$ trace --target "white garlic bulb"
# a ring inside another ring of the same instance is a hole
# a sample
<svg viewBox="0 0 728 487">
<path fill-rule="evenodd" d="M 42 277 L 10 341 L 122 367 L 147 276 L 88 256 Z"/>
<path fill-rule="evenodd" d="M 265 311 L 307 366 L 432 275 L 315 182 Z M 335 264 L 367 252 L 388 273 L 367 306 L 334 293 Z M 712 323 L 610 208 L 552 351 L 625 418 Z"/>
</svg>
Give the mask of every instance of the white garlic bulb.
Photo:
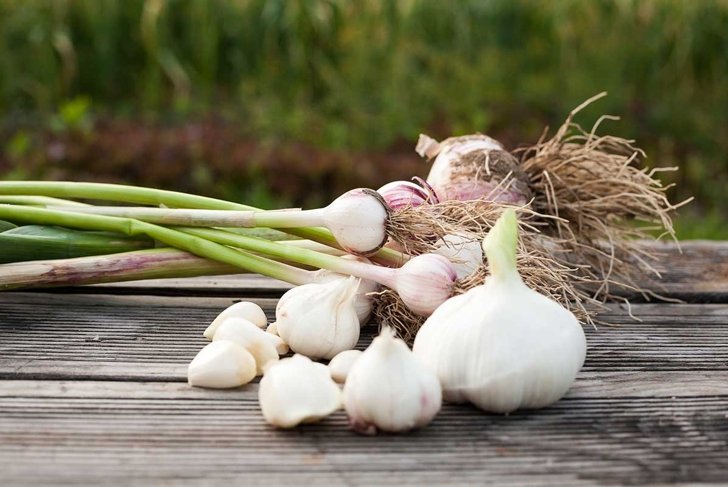
<svg viewBox="0 0 728 487">
<path fill-rule="evenodd" d="M 339 353 L 334 357 L 331 360 L 328 365 L 332 378 L 339 383 L 345 383 L 346 379 L 351 368 L 356 361 L 361 355 L 363 351 L 357 350 L 346 350 Z"/>
<path fill-rule="evenodd" d="M 227 388 L 238 387 L 251 381 L 256 376 L 256 363 L 254 358 L 246 349 L 235 343 L 228 341 L 216 341 L 208 344 L 199 352 L 189 365 L 188 370 L 188 381 L 190 385 L 211 388 Z"/>
<path fill-rule="evenodd" d="M 445 400 L 453 402 L 470 402 L 487 411 L 500 412 L 545 407 L 565 395 L 585 360 L 586 342 L 582 327 L 573 314 L 556 302 L 532 290 L 525 285 L 516 269 L 516 249 L 518 237 L 518 226 L 514 210 L 506 210 L 487 236 L 483 244 L 491 272 L 485 283 L 445 302 L 428 318 L 417 334 L 413 350 L 415 355 L 436 373 L 442 385 Z"/>
<path fill-rule="evenodd" d="M 243 347 L 254 356 L 257 367 L 257 375 L 261 375 L 268 364 L 279 359 L 279 354 L 273 340 L 274 336 L 259 328 L 249 321 L 241 318 L 227 318 L 218 326 L 213 337 L 213 342 L 224 340 L 233 342 Z"/>
<path fill-rule="evenodd" d="M 443 256 L 450 260 L 457 275 L 457 279 L 462 279 L 473 273 L 483 262 L 483 254 L 480 241 L 463 235 L 449 234 L 443 237 L 436 245 L 435 253 Z"/>
<path fill-rule="evenodd" d="M 260 328 L 265 328 L 267 325 L 267 319 L 265 314 L 261 307 L 252 302 L 243 301 L 234 304 L 227 308 L 218 315 L 207 328 L 203 334 L 206 338 L 212 340 L 216 330 L 219 325 L 228 318 L 244 318 Z"/>
<path fill-rule="evenodd" d="M 286 292 L 280 299 L 276 309 L 276 318 L 278 334 L 294 352 L 303 354 L 313 358 L 331 358 L 341 351 L 351 349 L 357 344 L 360 331 L 360 325 L 353 305 L 359 283 L 358 279 L 350 277 L 346 279 L 319 284 L 312 283 L 296 287 Z"/>
<path fill-rule="evenodd" d="M 360 279 L 354 302 L 354 308 L 361 325 L 365 325 L 368 321 L 371 315 L 373 304 L 373 300 L 370 294 L 379 291 L 380 285 L 375 281 L 368 279 Z M 314 283 L 324 283 L 333 281 L 339 279 L 347 279 L 349 276 L 322 269 L 315 272 Z M 370 264 L 369 259 L 359 256 L 348 255 L 340 257 L 343 259 L 354 260 Z"/>
<path fill-rule="evenodd" d="M 314 422 L 332 413 L 341 407 L 341 391 L 332 379 L 326 366 L 312 361 L 304 356 L 297 354 L 290 358 L 283 359 L 267 368 L 259 387 L 259 402 L 264 418 L 269 424 L 282 428 L 290 428 L 302 423 Z"/>
<path fill-rule="evenodd" d="M 401 339 L 395 338 L 393 329 L 384 328 L 380 334 L 355 362 L 348 374 L 344 388 L 344 405 L 350 420 L 350 424 L 356 431 L 367 434 L 372 434 L 379 430 L 391 432 L 400 432 L 423 426 L 429 423 L 440 409 L 442 400 L 441 387 L 434 373 L 420 363 Z"/>
</svg>

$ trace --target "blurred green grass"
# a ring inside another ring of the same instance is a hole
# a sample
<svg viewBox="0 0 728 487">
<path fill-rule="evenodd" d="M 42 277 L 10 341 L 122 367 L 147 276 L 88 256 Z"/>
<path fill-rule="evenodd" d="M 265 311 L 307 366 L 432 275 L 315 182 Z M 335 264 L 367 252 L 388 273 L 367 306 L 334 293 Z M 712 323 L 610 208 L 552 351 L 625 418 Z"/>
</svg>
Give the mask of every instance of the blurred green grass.
<svg viewBox="0 0 728 487">
<path fill-rule="evenodd" d="M 571 109 L 599 91 L 608 91 L 610 96 L 580 115 L 579 122 L 589 127 L 603 112 L 622 116 L 620 123 L 610 122 L 601 130 L 634 139 L 648 153 L 648 165 L 680 166 L 682 171 L 665 176 L 678 185 L 671 195 L 675 202 L 693 194 L 697 200 L 681 211 L 677 226 L 682 238 L 728 238 L 728 40 L 728 0 L 625 0 L 564 0 L 557 2 L 530 0 L 377 0 L 362 2 L 331 0 L 125 0 L 0 0 L 0 173 L 5 177 L 37 177 L 39 166 L 26 163 L 44 138 L 36 133 L 71 131 L 93 139 L 96 121 L 108 117 L 171 125 L 213 114 L 238 125 L 241 135 L 274 146 L 294 143 L 333 154 L 399 151 L 424 131 L 438 137 L 477 131 L 498 135 L 510 148 L 537 140 L 545 126 L 556 127 Z M 240 194 L 272 204 L 289 199 L 261 184 Z M 192 176 L 203 185 L 230 185 L 229 181 L 205 170 L 203 160 Z"/>
</svg>

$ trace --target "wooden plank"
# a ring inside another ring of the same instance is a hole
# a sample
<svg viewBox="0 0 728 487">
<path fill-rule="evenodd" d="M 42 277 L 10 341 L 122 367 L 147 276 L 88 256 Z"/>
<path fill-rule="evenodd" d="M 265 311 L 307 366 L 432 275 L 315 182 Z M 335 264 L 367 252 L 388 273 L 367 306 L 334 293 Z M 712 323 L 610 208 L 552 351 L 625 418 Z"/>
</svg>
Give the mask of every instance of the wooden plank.
<svg viewBox="0 0 728 487">
<path fill-rule="evenodd" d="M 207 341 L 201 335 L 209 322 L 234 300 L 208 298 L 58 295 L 29 293 L 7 293 L 0 296 L 0 378 L 100 379 L 186 381 L 186 366 Z M 584 371 L 635 371 L 728 370 L 728 305 L 673 305 L 637 304 L 631 310 L 642 322 L 633 321 L 622 306 L 613 305 L 603 319 L 616 325 L 586 329 L 589 347 Z M 364 328 L 359 348 L 367 347 L 376 329 L 372 326 Z M 275 299 L 254 300 L 262 305 L 272 321 Z"/>
<path fill-rule="evenodd" d="M 644 247 L 660 256 L 653 266 L 662 274 L 662 280 L 655 280 L 649 274 L 645 274 L 645 285 L 667 296 L 692 302 L 728 303 L 728 242 L 696 240 L 681 242 L 679 246 L 672 242 L 646 243 Z M 79 293 L 108 292 L 110 287 L 115 294 L 239 296 L 244 295 L 255 297 L 275 297 L 291 287 L 287 283 L 250 274 L 202 277 L 183 279 L 162 279 L 45 290 L 45 292 Z"/>
<path fill-rule="evenodd" d="M 347 430 L 344 412 L 337 413 L 322 422 L 290 431 L 273 430 L 263 422 L 253 391 L 202 391 L 175 384 L 141 384 L 70 382 L 38 384 L 0 381 L 0 466 L 5 484 L 189 483 L 233 481 L 247 485 L 318 482 L 327 485 L 431 484 L 586 485 L 692 482 L 722 482 L 728 474 L 728 420 L 728 395 L 723 394 L 694 397 L 631 397 L 627 398 L 569 397 L 544 410 L 520 412 L 506 416 L 485 414 L 468 406 L 447 405 L 429 428 L 406 435 L 362 437 Z"/>
</svg>

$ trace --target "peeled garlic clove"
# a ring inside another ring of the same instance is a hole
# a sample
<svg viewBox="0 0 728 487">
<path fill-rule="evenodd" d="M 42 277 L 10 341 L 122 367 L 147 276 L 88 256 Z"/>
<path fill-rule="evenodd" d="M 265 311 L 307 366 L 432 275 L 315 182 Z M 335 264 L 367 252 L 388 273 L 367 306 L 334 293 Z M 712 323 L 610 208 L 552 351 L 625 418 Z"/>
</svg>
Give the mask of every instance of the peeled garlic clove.
<svg viewBox="0 0 728 487">
<path fill-rule="evenodd" d="M 279 356 L 270 334 L 262 330 L 252 323 L 242 318 L 226 318 L 218 327 L 215 333 L 213 341 L 231 341 L 243 347 L 253 355 L 257 366 L 257 375 L 261 375 L 266 366 L 272 361 L 277 361 Z"/>
<path fill-rule="evenodd" d="M 470 275 L 483 264 L 483 255 L 481 242 L 474 238 L 470 238 L 462 235 L 451 235 L 446 235 L 437 243 L 437 247 L 433 252 L 448 258 L 451 262 L 459 280 Z"/>
<path fill-rule="evenodd" d="M 212 340 L 218 326 L 225 320 L 232 317 L 246 319 L 260 328 L 265 328 L 267 324 L 267 318 L 261 307 L 252 302 L 242 301 L 234 304 L 227 308 L 217 316 L 204 332 L 203 335 L 208 339 Z"/>
<path fill-rule="evenodd" d="M 431 315 L 420 329 L 414 343 L 413 353 L 437 375 L 442 385 L 445 400 L 453 402 L 470 402 L 487 411 L 503 412 L 544 407 L 558 400 L 568 391 L 584 361 L 586 350 L 586 341 L 582 327 L 572 313 L 555 301 L 527 287 L 517 272 L 516 253 L 518 238 L 518 226 L 514 210 L 506 210 L 488 234 L 483 244 L 491 275 L 486 278 L 485 283 L 445 302 Z"/>
<path fill-rule="evenodd" d="M 244 348 L 230 341 L 217 341 L 208 344 L 197 354 L 188 367 L 188 381 L 190 385 L 211 388 L 231 388 L 240 386 L 251 381 L 256 376 L 256 362 L 252 355 Z"/>
<path fill-rule="evenodd" d="M 328 368 L 322 364 L 316 363 L 304 356 L 297 354 L 290 358 L 283 359 L 267 368 L 259 386 L 259 402 L 265 420 L 271 425 L 282 428 L 291 428 L 299 424 L 315 422 L 341 408 L 341 391 L 331 378 Z"/>
<path fill-rule="evenodd" d="M 271 333 L 265 332 L 268 338 L 274 346 L 276 350 L 279 355 L 283 355 L 287 354 L 289 350 L 289 346 L 277 335 Z"/>
<path fill-rule="evenodd" d="M 331 359 L 328 365 L 331 376 L 337 383 L 344 383 L 352 366 L 361 355 L 363 351 L 357 350 L 348 350 L 341 352 Z"/>
<path fill-rule="evenodd" d="M 331 358 L 341 351 L 351 349 L 357 344 L 360 331 L 360 325 L 353 305 L 359 283 L 358 279 L 351 277 L 320 284 L 307 284 L 293 288 L 285 293 L 279 301 L 276 310 L 277 330 L 280 336 L 294 352 L 303 354 L 313 358 Z"/>
<path fill-rule="evenodd" d="M 384 328 L 380 334 L 354 363 L 347 377 L 344 389 L 344 405 L 353 428 L 360 433 L 372 434 L 379 430 L 391 432 L 400 432 L 423 426 L 429 423 L 440 409 L 442 400 L 441 387 L 434 373 L 420 363 L 401 339 L 395 338 L 393 329 Z"/>
</svg>

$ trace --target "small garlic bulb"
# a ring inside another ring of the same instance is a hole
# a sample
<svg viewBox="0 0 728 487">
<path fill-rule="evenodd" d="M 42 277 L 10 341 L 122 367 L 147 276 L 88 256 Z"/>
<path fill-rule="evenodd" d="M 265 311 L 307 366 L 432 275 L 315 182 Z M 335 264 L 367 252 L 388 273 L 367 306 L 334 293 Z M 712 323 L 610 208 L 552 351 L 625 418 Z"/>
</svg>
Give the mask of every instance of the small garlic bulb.
<svg viewBox="0 0 728 487">
<path fill-rule="evenodd" d="M 483 255 L 481 242 L 476 239 L 461 235 L 450 234 L 445 236 L 438 242 L 434 253 L 444 256 L 450 260 L 457 275 L 457 279 L 462 279 L 470 275 L 483 264 Z"/>
<path fill-rule="evenodd" d="M 297 354 L 290 358 L 283 359 L 267 368 L 259 387 L 259 403 L 265 420 L 271 425 L 282 428 L 290 428 L 302 423 L 315 422 L 341 408 L 341 391 L 332 379 L 326 366 L 312 361 L 304 356 Z"/>
<path fill-rule="evenodd" d="M 286 292 L 280 299 L 276 309 L 276 318 L 278 334 L 294 352 L 303 354 L 312 358 L 331 358 L 341 351 L 351 349 L 355 346 L 359 338 L 360 326 L 354 307 L 354 301 L 359 283 L 358 279 L 349 276 L 349 278 L 320 284 L 307 284 L 296 287 Z"/>
<path fill-rule="evenodd" d="M 445 302 L 429 317 L 417 334 L 413 349 L 415 355 L 437 375 L 442 385 L 445 400 L 453 402 L 470 402 L 487 411 L 499 412 L 546 407 L 561 398 L 572 384 L 585 359 L 586 341 L 582 327 L 572 313 L 553 300 L 527 287 L 517 272 L 516 255 L 518 226 L 514 210 L 506 210 L 488 234 L 483 244 L 491 274 L 483 284 Z"/>
<path fill-rule="evenodd" d="M 387 240 L 386 225 L 389 213 L 389 209 L 380 194 L 370 189 L 362 188 L 349 191 L 340 196 L 321 211 L 325 225 L 331 231 L 341 248 L 352 254 L 363 255 L 369 255 L 380 249 Z"/>
<path fill-rule="evenodd" d="M 423 316 L 428 316 L 452 295 L 453 287 L 457 278 L 456 272 L 451 262 L 445 257 L 433 253 L 417 255 L 408 261 L 396 271 L 396 280 L 393 286 L 407 307 L 416 314 Z"/>
<path fill-rule="evenodd" d="M 389 207 L 393 210 L 399 210 L 408 207 L 416 207 L 429 202 L 431 198 L 431 194 L 424 187 L 409 181 L 393 181 L 382 186 L 377 191 L 384 199 Z"/>
<path fill-rule="evenodd" d="M 391 432 L 400 432 L 423 426 L 429 423 L 441 408 L 441 388 L 435 374 L 421 364 L 401 339 L 395 338 L 393 329 L 385 328 L 380 334 L 355 362 L 348 374 L 344 388 L 344 405 L 353 428 L 360 433 L 372 434 L 379 430 Z"/>
<path fill-rule="evenodd" d="M 235 343 L 228 341 L 216 341 L 208 344 L 197 354 L 188 367 L 188 381 L 190 385 L 211 388 L 231 388 L 240 386 L 251 381 L 256 376 L 256 363 L 254 358 L 246 349 Z"/>
<path fill-rule="evenodd" d="M 341 352 L 331 359 L 328 365 L 332 378 L 339 383 L 345 383 L 346 379 L 351 368 L 356 361 L 361 355 L 363 351 L 357 350 L 347 350 L 342 352 Z"/>
<path fill-rule="evenodd" d="M 249 321 L 241 318 L 227 318 L 218 326 L 213 337 L 213 343 L 219 341 L 224 340 L 233 342 L 241 346 L 253 355 L 257 368 L 256 375 L 262 375 L 265 368 L 271 362 L 279 360 L 279 354 L 273 340 L 274 336 L 259 328 Z"/>
<path fill-rule="evenodd" d="M 226 319 L 232 317 L 245 319 L 251 322 L 260 328 L 265 328 L 267 325 L 267 319 L 265 314 L 261 307 L 252 302 L 243 301 L 234 304 L 227 308 L 218 315 L 202 334 L 211 341 L 218 326 Z"/>
</svg>

